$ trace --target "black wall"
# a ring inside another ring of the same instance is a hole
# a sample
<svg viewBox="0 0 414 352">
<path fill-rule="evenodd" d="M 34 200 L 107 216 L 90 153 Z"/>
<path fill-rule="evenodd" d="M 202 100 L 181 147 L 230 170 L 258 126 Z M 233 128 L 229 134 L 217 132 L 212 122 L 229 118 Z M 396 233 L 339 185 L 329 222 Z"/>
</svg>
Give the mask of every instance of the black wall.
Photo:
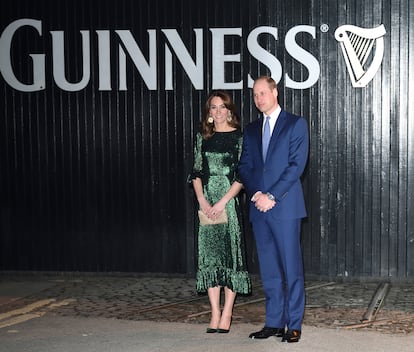
<svg viewBox="0 0 414 352">
<path fill-rule="evenodd" d="M 14 72 L 19 80 L 28 84 L 34 80 L 30 54 L 45 54 L 45 89 L 27 92 L 12 88 L 2 74 L 0 85 L 0 270 L 100 271 L 194 273 L 195 259 L 194 196 L 185 178 L 192 165 L 192 144 L 204 102 L 212 87 L 215 53 L 212 47 L 212 28 L 242 28 L 242 35 L 226 37 L 225 54 L 240 54 L 240 61 L 225 64 L 226 82 L 242 82 L 242 89 L 228 89 L 238 106 L 244 125 L 257 117 L 247 78 L 269 73 L 268 67 L 251 55 L 247 47 L 247 36 L 260 25 L 278 28 L 278 40 L 269 35 L 260 36 L 259 44 L 279 60 L 283 73 L 279 84 L 281 103 L 285 109 L 306 117 L 310 127 L 310 158 L 303 179 L 309 216 L 303 223 L 303 248 L 306 275 L 325 277 L 367 277 L 412 279 L 414 275 L 414 121 L 414 102 L 408 98 L 414 93 L 414 3 L 408 0 L 390 1 L 325 0 L 259 1 L 218 1 L 214 0 L 90 1 L 16 1 L 4 0 L 0 14 L 0 33 L 15 20 L 27 18 L 41 21 L 42 35 L 27 27 L 16 32 L 10 52 Z M 341 49 L 334 36 L 335 29 L 346 24 L 369 28 L 385 25 L 384 54 L 381 66 L 371 82 L 361 89 L 352 86 Z M 68 82 L 79 82 L 83 76 L 81 31 L 90 31 L 90 79 L 84 88 L 73 91 L 64 90 L 54 81 L 52 31 L 64 31 L 65 72 Z M 316 83 L 305 89 L 286 88 L 285 74 L 299 82 L 308 78 L 307 62 L 299 62 L 286 51 L 285 38 L 290 29 L 299 25 L 315 26 L 315 38 L 306 33 L 299 34 L 295 41 L 319 62 L 320 74 Z M 195 28 L 203 29 L 203 77 L 201 89 L 194 86 L 163 33 L 163 29 L 176 29 L 192 58 L 196 57 Z M 149 89 L 116 31 L 129 30 L 148 62 L 150 58 L 150 41 L 148 30 L 156 30 L 156 89 Z M 110 31 L 110 89 L 101 89 L 100 55 L 97 31 Z M 251 272 L 259 271 L 250 226 L 246 220 L 246 237 Z M 167 47 L 173 52 L 173 90 L 166 89 L 166 76 Z M 122 78 L 119 53 L 126 52 L 126 91 L 118 86 Z"/>
</svg>

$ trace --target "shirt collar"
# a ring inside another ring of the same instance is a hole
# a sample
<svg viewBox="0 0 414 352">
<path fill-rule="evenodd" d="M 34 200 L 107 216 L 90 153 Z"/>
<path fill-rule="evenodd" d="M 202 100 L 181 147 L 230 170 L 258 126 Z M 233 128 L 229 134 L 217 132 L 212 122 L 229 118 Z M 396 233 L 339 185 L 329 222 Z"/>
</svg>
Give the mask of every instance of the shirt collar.
<svg viewBox="0 0 414 352">
<path fill-rule="evenodd" d="M 281 111 L 281 108 L 279 104 L 276 109 L 270 114 L 270 120 L 276 121 Z"/>
<path fill-rule="evenodd" d="M 278 105 L 276 109 L 269 115 L 264 115 L 263 113 L 263 127 L 266 120 L 266 116 L 270 116 L 269 122 L 271 131 L 272 132 L 276 123 L 278 116 L 280 115 L 281 109 L 280 105 Z"/>
</svg>

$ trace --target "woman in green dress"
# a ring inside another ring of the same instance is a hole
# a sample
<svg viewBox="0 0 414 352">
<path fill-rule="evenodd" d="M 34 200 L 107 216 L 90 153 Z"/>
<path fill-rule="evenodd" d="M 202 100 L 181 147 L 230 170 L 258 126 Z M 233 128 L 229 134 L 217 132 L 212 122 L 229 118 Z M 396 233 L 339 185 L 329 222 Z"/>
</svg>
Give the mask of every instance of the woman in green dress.
<svg viewBox="0 0 414 352">
<path fill-rule="evenodd" d="M 237 293 L 248 295 L 251 291 L 251 282 L 246 266 L 240 207 L 239 200 L 237 196 L 243 186 L 238 179 L 237 168 L 242 146 L 242 135 L 234 104 L 229 94 L 223 91 L 215 91 L 209 97 L 206 103 L 202 120 L 202 131 L 197 133 L 194 151 L 194 164 L 191 177 L 199 208 L 209 219 L 214 220 L 221 217 L 225 211 L 228 219 L 227 223 L 203 225 L 199 223 L 198 232 L 198 265 L 196 278 L 197 292 L 207 292 L 211 307 L 211 318 L 207 333 L 228 333 L 230 328 L 234 303 Z M 222 313 L 220 307 L 221 287 L 223 287 L 225 300 Z"/>
</svg>

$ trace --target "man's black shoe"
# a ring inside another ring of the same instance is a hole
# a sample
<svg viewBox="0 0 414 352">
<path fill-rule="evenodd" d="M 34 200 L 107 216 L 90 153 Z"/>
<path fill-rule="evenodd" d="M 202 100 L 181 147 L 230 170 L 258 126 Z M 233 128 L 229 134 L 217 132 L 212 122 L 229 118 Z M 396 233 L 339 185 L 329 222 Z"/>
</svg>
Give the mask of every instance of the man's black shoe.
<svg viewBox="0 0 414 352">
<path fill-rule="evenodd" d="M 282 339 L 282 342 L 286 342 L 291 343 L 298 342 L 301 336 L 301 331 L 299 330 L 289 330 L 291 329 L 287 330 Z"/>
<path fill-rule="evenodd" d="M 266 325 L 263 329 L 257 332 L 251 333 L 249 336 L 249 338 L 254 339 L 264 339 L 268 338 L 272 336 L 281 337 L 283 337 L 285 333 L 285 329 L 283 328 L 276 328 L 266 327 Z"/>
</svg>

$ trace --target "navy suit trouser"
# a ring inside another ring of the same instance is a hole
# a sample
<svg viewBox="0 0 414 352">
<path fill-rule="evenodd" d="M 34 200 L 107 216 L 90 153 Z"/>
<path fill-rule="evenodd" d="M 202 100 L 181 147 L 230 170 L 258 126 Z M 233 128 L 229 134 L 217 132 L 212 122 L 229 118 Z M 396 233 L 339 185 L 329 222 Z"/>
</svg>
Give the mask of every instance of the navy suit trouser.
<svg viewBox="0 0 414 352">
<path fill-rule="evenodd" d="M 257 221 L 252 222 L 259 261 L 262 282 L 266 297 L 266 319 L 265 326 L 269 327 L 280 328 L 285 326 L 289 329 L 301 330 L 305 303 L 305 295 L 302 256 L 300 242 L 300 233 L 301 219 L 290 219 L 286 220 L 274 219 L 269 212 L 262 214 Z"/>
</svg>

